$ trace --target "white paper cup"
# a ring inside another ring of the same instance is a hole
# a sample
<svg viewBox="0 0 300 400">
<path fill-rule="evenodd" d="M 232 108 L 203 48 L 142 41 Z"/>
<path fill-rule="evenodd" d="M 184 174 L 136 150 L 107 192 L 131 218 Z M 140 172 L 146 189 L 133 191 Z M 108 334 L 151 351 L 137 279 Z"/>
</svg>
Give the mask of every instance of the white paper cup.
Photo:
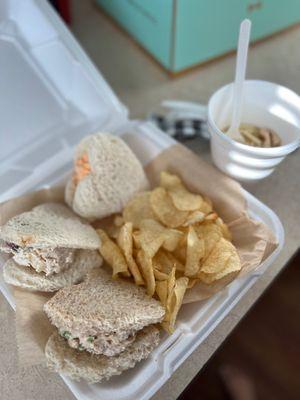
<svg viewBox="0 0 300 400">
<path fill-rule="evenodd" d="M 270 148 L 258 148 L 239 143 L 231 139 L 221 131 L 230 125 L 231 111 L 231 100 L 233 84 L 226 85 L 213 94 L 208 103 L 208 125 L 211 136 L 211 150 L 213 161 L 217 167 L 230 176 L 241 181 L 254 181 L 262 179 L 270 175 L 278 164 L 290 153 L 300 146 L 300 98 L 296 93 L 285 87 L 267 81 L 249 80 L 245 82 L 242 118 L 242 123 L 248 123 L 272 129 L 279 135 L 282 141 L 282 146 Z"/>
</svg>

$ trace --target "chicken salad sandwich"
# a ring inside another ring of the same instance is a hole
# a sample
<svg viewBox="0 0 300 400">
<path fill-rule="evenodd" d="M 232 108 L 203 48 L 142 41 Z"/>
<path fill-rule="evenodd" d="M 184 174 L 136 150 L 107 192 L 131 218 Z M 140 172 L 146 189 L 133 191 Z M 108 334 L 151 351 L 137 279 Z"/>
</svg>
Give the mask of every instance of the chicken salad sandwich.
<svg viewBox="0 0 300 400">
<path fill-rule="evenodd" d="M 0 227 L 0 250 L 13 256 L 4 265 L 3 273 L 5 281 L 13 285 L 33 290 L 54 291 L 68 284 L 79 282 L 91 268 L 101 265 L 102 260 L 97 251 L 99 240 L 97 233 L 88 223 L 82 220 L 63 204 L 55 203 L 46 203 L 35 207 L 30 211 L 20 214 L 10 219 L 7 223 Z"/>
<path fill-rule="evenodd" d="M 102 268 L 96 268 L 89 272 L 84 282 L 61 289 L 44 305 L 44 310 L 52 323 L 57 329 L 50 338 L 46 346 L 46 353 L 47 363 L 50 369 L 63 373 L 75 379 L 83 378 L 90 382 L 97 382 L 119 374 L 124 370 L 132 367 L 140 360 L 148 357 L 149 353 L 159 344 L 159 330 L 156 325 L 163 320 L 165 311 L 161 304 L 156 300 L 147 296 L 145 290 L 123 279 L 112 279 L 109 272 Z"/>
<path fill-rule="evenodd" d="M 149 184 L 141 163 L 133 152 L 122 139 L 114 135 L 106 133 L 98 133 L 86 137 L 80 142 L 75 151 L 74 164 L 74 170 L 72 176 L 66 185 L 65 196 L 66 203 L 79 215 L 90 220 L 99 219 L 120 211 L 135 193 L 147 189 Z"/>
</svg>

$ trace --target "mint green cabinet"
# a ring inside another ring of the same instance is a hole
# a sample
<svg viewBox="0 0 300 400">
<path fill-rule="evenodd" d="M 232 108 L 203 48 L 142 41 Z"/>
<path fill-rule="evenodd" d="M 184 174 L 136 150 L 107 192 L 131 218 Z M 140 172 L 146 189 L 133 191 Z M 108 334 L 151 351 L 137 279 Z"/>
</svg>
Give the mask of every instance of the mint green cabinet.
<svg viewBox="0 0 300 400">
<path fill-rule="evenodd" d="M 300 22 L 300 0 L 187 0 L 94 0 L 126 30 L 132 35 L 135 40 L 139 43 L 169 71 L 175 73 L 214 58 L 234 49 L 236 45 L 240 21 L 246 17 L 252 19 L 252 41 L 260 39 Z"/>
</svg>

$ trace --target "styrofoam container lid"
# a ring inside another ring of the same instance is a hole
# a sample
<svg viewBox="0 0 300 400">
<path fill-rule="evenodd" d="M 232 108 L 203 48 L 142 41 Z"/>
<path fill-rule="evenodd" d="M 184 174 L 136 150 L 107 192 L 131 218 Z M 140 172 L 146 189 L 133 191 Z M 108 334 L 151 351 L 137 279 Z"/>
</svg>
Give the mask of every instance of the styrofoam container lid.
<svg viewBox="0 0 300 400">
<path fill-rule="evenodd" d="M 1 54 L 0 63 L 0 116 L 1 124 L 0 147 L 0 163 L 6 161 L 4 168 L 13 163 L 16 153 L 23 152 L 24 148 L 48 139 L 54 143 L 55 136 L 62 137 L 65 133 L 81 131 L 83 126 L 91 132 L 99 126 L 104 126 L 108 129 L 113 129 L 128 117 L 128 111 L 121 103 L 69 32 L 67 28 L 57 18 L 55 11 L 43 0 L 0 0 L 0 50 Z"/>
</svg>

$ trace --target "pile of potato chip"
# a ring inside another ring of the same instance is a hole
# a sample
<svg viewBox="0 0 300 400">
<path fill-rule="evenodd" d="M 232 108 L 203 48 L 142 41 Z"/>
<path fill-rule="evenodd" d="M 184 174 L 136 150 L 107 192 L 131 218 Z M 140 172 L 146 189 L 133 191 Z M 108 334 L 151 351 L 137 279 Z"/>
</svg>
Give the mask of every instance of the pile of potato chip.
<svg viewBox="0 0 300 400">
<path fill-rule="evenodd" d="M 111 265 L 113 272 L 113 277 L 123 276 L 128 277 L 132 276 L 137 285 L 145 285 L 150 296 L 157 296 L 166 309 L 166 313 L 163 325 L 168 332 L 173 332 L 177 315 L 182 303 L 185 292 L 199 281 L 209 285 L 230 274 L 238 272 L 242 267 L 236 249 L 231 242 L 231 235 L 226 225 L 213 210 L 210 200 L 198 194 L 194 194 L 188 191 L 178 176 L 162 171 L 160 178 L 160 186 L 151 191 L 138 193 L 125 207 L 122 214 L 115 217 L 113 224 L 105 230 L 97 229 L 101 239 L 100 252 L 107 264 Z"/>
</svg>

